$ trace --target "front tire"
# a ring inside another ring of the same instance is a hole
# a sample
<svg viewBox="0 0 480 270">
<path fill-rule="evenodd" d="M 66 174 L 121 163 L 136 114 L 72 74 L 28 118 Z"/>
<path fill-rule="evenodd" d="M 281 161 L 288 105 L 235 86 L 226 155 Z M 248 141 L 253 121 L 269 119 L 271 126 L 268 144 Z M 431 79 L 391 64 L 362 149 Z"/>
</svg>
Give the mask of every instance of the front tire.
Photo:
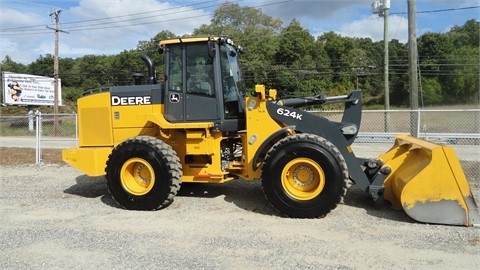
<svg viewBox="0 0 480 270">
<path fill-rule="evenodd" d="M 262 169 L 262 185 L 264 193 L 268 201 L 280 212 L 290 217 L 301 218 L 308 218 L 323 217 L 338 205 L 345 194 L 349 183 L 347 165 L 339 150 L 328 140 L 313 134 L 296 134 L 282 139 L 273 146 L 266 155 Z"/>
<path fill-rule="evenodd" d="M 153 137 L 145 136 L 138 136 L 127 140 L 116 147 L 109 156 L 106 167 L 107 189 L 115 201 L 124 208 L 132 210 L 154 210 L 166 207 L 172 202 L 180 187 L 182 173 L 181 164 L 178 157 L 173 149 L 169 145 L 162 141 Z"/>
</svg>

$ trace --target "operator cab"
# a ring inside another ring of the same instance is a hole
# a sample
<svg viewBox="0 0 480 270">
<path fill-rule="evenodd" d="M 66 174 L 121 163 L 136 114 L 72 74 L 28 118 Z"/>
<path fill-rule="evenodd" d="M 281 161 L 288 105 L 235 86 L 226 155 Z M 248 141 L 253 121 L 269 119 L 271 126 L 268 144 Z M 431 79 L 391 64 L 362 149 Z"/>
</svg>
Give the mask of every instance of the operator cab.
<svg viewBox="0 0 480 270">
<path fill-rule="evenodd" d="M 199 38 L 189 37 L 187 38 L 179 38 L 161 41 L 160 46 L 161 52 L 165 54 L 165 83 L 166 87 L 165 108 L 165 118 L 172 123 L 189 122 L 215 122 L 214 131 L 230 132 L 245 129 L 245 86 L 239 66 L 238 54 L 241 49 L 233 44 L 231 40 L 225 37 L 215 38 Z"/>
</svg>

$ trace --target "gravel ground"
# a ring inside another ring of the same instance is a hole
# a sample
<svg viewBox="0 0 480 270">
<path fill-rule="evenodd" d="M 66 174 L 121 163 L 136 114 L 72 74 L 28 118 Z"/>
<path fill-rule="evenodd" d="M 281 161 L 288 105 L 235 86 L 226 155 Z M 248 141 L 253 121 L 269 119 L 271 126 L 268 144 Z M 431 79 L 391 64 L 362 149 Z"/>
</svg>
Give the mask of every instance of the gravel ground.
<svg viewBox="0 0 480 270">
<path fill-rule="evenodd" d="M 477 269 L 480 264 L 480 228 L 421 224 L 413 221 L 402 211 L 395 211 L 383 205 L 376 205 L 361 191 L 352 188 L 345 198 L 345 202 L 324 218 L 307 220 L 282 218 L 271 208 L 262 193 L 260 182 L 235 181 L 220 185 L 184 185 L 172 205 L 160 211 L 148 212 L 127 211 L 120 209 L 107 194 L 104 177 L 90 178 L 65 165 L 40 165 L 9 166 L 1 165 L 0 179 L 2 186 L 0 191 L 0 264 L 2 269 L 368 269 Z M 478 183 L 471 188 L 478 189 Z"/>
</svg>

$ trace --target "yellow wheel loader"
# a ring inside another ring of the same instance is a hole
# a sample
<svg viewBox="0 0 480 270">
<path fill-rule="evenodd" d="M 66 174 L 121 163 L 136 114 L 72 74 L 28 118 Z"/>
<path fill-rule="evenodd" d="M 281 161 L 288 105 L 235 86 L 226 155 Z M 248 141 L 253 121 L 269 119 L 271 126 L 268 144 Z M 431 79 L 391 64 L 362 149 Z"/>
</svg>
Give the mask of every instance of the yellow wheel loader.
<svg viewBox="0 0 480 270">
<path fill-rule="evenodd" d="M 199 183 L 221 183 L 240 178 L 246 180 L 261 180 L 264 193 L 270 204 L 283 215 L 296 218 L 310 218 L 323 217 L 338 205 L 352 183 L 363 190 L 376 201 L 388 200 L 394 208 L 402 208 L 414 219 L 421 222 L 472 226 L 480 223 L 479 212 L 457 158 L 451 148 L 437 145 L 408 136 L 397 136 L 395 145 L 386 153 L 374 159 L 356 158 L 351 147 L 359 130 L 362 112 L 361 92 L 356 90 L 347 95 L 329 97 L 322 94 L 308 97 L 277 99 L 276 90 L 267 90 L 261 85 L 256 85 L 254 95 L 247 97 L 244 82 L 240 71 L 238 55 L 242 50 L 227 37 L 188 37 L 161 41 L 159 47 L 165 58 L 165 81 L 157 84 L 153 62 L 147 56 L 141 55 L 149 69 L 147 83 L 142 85 L 108 87 L 86 91 L 78 100 L 78 120 L 79 146 L 62 152 L 63 160 L 89 176 L 106 176 L 108 192 L 118 204 L 127 209 L 140 210 L 152 210 L 164 208 L 172 202 L 182 182 Z M 301 107 L 343 102 L 345 108 L 342 121 L 335 122 L 301 109 Z"/>
</svg>

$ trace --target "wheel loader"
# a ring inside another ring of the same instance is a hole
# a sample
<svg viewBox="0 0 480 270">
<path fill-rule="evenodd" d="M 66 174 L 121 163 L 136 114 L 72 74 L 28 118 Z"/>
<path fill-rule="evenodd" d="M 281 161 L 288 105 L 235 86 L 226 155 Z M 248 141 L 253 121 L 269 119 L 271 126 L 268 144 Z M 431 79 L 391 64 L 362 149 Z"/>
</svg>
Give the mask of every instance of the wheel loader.
<svg viewBox="0 0 480 270">
<path fill-rule="evenodd" d="M 355 185 L 377 202 L 389 201 L 394 209 L 402 209 L 415 220 L 426 223 L 473 226 L 480 224 L 480 215 L 468 183 L 453 149 L 428 142 L 406 135 L 398 135 L 392 148 L 380 156 L 370 159 L 356 157 L 351 146 L 359 131 L 362 113 L 361 90 L 354 90 L 349 95 L 331 96 L 320 94 L 314 96 L 279 99 L 275 89 L 266 90 L 264 85 L 256 85 L 253 94 L 247 96 L 238 58 L 243 49 L 226 36 L 204 37 L 189 37 L 164 40 L 159 43 L 159 51 L 164 54 L 165 79 L 157 83 L 154 63 L 147 55 L 140 56 L 149 68 L 145 84 L 107 87 L 85 91 L 78 100 L 78 147 L 62 150 L 63 161 L 89 176 L 105 176 L 109 193 L 121 207 L 134 210 L 154 210 L 166 207 L 171 204 L 182 183 L 222 183 L 236 179 L 260 180 L 265 196 L 272 206 L 282 215 L 294 218 L 311 218 L 324 217 L 339 204 L 351 185 Z M 339 123 L 301 109 L 307 106 L 318 106 L 340 102 L 344 107 L 344 114 Z"/>
</svg>

